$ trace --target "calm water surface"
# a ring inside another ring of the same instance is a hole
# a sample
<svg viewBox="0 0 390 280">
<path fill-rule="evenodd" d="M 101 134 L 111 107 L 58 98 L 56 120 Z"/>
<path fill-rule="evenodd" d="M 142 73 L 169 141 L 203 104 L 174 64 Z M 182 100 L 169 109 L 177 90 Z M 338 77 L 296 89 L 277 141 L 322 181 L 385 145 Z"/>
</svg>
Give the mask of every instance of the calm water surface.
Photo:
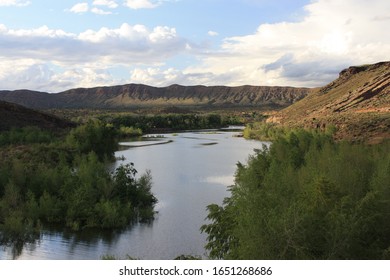
<svg viewBox="0 0 390 280">
<path fill-rule="evenodd" d="M 253 153 L 253 149 L 261 149 L 264 143 L 233 137 L 238 132 L 226 131 L 205 131 L 201 132 L 188 132 L 176 134 L 165 134 L 164 138 L 147 141 L 127 142 L 123 143 L 123 150 L 116 152 L 116 157 L 125 158 L 108 167 L 113 169 L 121 164 L 133 162 L 140 175 L 149 169 L 153 177 L 153 192 L 159 201 L 155 208 L 158 213 L 154 221 L 148 224 L 136 224 L 125 230 L 112 232 L 91 230 L 76 234 L 62 229 L 51 228 L 42 232 L 40 241 L 33 244 L 25 245 L 22 250 L 17 251 L 7 248 L 0 250 L 0 259 L 100 259 L 102 255 L 109 254 L 123 259 L 127 255 L 141 259 L 174 259 L 177 255 L 186 254 L 196 255 L 206 258 L 204 247 L 206 240 L 205 234 L 201 234 L 199 229 L 205 221 L 207 215 L 206 206 L 212 203 L 221 204 L 224 197 L 228 196 L 227 186 L 232 185 L 237 162 L 245 163 L 249 155 Z"/>
</svg>

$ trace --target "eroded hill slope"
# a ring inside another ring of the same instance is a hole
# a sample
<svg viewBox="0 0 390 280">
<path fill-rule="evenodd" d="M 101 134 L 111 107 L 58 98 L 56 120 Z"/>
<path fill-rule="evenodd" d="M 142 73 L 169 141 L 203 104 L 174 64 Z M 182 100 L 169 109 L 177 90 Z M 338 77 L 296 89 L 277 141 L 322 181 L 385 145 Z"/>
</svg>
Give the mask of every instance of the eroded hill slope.
<svg viewBox="0 0 390 280">
<path fill-rule="evenodd" d="M 390 62 L 382 62 L 370 65 L 353 66 L 340 72 L 339 78 L 322 88 L 318 89 L 305 98 L 276 114 L 268 119 L 269 122 L 274 122 L 289 126 L 326 129 L 331 126 L 335 126 L 337 130 L 335 137 L 339 139 L 344 139 L 352 141 L 365 141 L 374 143 L 380 141 L 385 138 L 390 138 Z"/>
</svg>

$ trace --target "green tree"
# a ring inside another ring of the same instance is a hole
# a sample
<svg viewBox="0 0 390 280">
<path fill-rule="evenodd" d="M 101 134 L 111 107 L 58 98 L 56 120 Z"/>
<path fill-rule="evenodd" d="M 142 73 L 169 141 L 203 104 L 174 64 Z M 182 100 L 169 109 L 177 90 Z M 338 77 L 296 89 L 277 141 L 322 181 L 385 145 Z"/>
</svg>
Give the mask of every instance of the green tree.
<svg viewBox="0 0 390 280">
<path fill-rule="evenodd" d="M 112 157 L 115 150 L 116 150 L 117 146 L 116 135 L 117 137 L 116 130 L 110 125 L 104 124 L 103 122 L 95 120 L 96 121 L 91 120 L 85 124 L 78 127 L 72 130 L 67 137 L 66 142 L 72 147 L 79 153 L 83 154 L 87 154 L 91 152 L 95 152 L 101 160 L 107 157 Z"/>
</svg>

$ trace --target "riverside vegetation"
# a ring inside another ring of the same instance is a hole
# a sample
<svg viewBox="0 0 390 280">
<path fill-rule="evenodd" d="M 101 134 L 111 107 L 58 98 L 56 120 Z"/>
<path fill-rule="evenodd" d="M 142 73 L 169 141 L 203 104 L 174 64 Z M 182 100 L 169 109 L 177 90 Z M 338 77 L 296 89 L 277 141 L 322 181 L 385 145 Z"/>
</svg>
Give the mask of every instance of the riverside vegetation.
<svg viewBox="0 0 390 280">
<path fill-rule="evenodd" d="M 238 164 L 234 185 L 230 187 L 231 196 L 225 199 L 223 205 L 208 205 L 208 218 L 210 223 L 202 226 L 201 230 L 208 235 L 207 249 L 211 258 L 216 259 L 390 259 L 390 141 L 375 145 L 353 144 L 345 142 L 335 142 L 331 136 L 332 131 L 322 133 L 298 129 L 292 130 L 281 130 L 272 126 L 257 124 L 246 130 L 246 136 L 257 137 L 265 136 L 273 141 L 271 146 L 255 153 L 246 164 Z"/>
<path fill-rule="evenodd" d="M 90 121 L 73 129 L 65 136 L 57 136 L 49 132 L 34 128 L 27 128 L 15 129 L 0 134 L 1 155 L 0 170 L 0 243 L 4 245 L 12 245 L 21 246 L 25 242 L 32 241 L 38 238 L 40 228 L 45 224 L 60 224 L 75 230 L 81 230 L 85 228 L 105 228 L 110 229 L 128 226 L 132 221 L 152 219 L 154 213 L 153 208 L 158 199 L 151 193 L 152 179 L 150 171 L 138 177 L 137 172 L 133 164 L 119 166 L 112 174 L 107 170 L 106 161 L 112 158 L 114 152 L 117 148 L 117 130 L 111 125 L 105 124 L 99 121 Z"/>
<path fill-rule="evenodd" d="M 208 223 L 200 229 L 208 235 L 209 257 L 215 259 L 390 259 L 390 249 L 390 141 L 375 145 L 354 144 L 333 141 L 334 128 L 328 127 L 325 133 L 296 129 L 281 129 L 269 124 L 248 125 L 244 132 L 244 137 L 271 140 L 272 146 L 254 152 L 245 165 L 238 163 L 234 185 L 230 187 L 231 196 L 225 199 L 223 205 L 208 205 Z M 0 244 L 20 247 L 26 242 L 38 240 L 41 227 L 46 224 L 59 224 L 78 231 L 87 228 L 122 228 L 134 222 L 153 218 L 153 207 L 157 200 L 151 192 L 152 178 L 149 171 L 139 177 L 133 164 L 121 166 L 113 173 L 107 172 L 106 161 L 113 157 L 119 136 L 132 136 L 142 134 L 142 129 L 150 130 L 172 126 L 190 128 L 193 119 L 195 126 L 224 124 L 225 119 L 212 116 L 167 116 L 160 116 L 111 118 L 111 125 L 108 117 L 88 122 L 73 129 L 65 135 L 59 136 L 48 131 L 30 127 L 9 130 L 0 134 Z M 232 119 L 226 122 L 233 124 L 238 120 Z"/>
<path fill-rule="evenodd" d="M 111 173 L 107 169 L 107 161 L 112 160 L 119 138 L 141 136 L 146 131 L 171 128 L 173 130 L 218 127 L 228 124 L 235 124 L 239 121 L 234 117 L 222 117 L 216 114 L 167 114 L 155 116 L 119 115 L 112 114 L 84 119 L 84 123 L 70 130 L 60 132 L 31 126 L 9 129 L 0 133 L 0 153 L 1 157 L 0 168 L 0 244 L 16 246 L 19 251 L 24 243 L 37 240 L 43 225 L 58 224 L 77 231 L 87 228 L 99 228 L 104 229 L 123 228 L 135 221 L 148 221 L 154 217 L 153 207 L 158 200 L 151 192 L 152 176 L 149 171 L 139 177 L 133 164 L 123 165 Z"/>
</svg>

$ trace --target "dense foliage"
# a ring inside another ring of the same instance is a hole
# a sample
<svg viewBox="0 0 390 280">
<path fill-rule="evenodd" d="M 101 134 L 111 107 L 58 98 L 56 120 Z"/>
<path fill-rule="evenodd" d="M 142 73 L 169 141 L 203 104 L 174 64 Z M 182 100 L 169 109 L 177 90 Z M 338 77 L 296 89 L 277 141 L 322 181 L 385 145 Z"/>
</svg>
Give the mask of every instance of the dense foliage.
<svg viewBox="0 0 390 280">
<path fill-rule="evenodd" d="M 208 243 L 206 247 L 209 251 L 211 258 L 222 259 L 390 259 L 390 142 L 368 147 L 362 144 L 336 143 L 328 135 L 308 132 L 300 130 L 277 136 L 270 147 L 257 152 L 248 161 L 247 165 L 238 164 L 235 183 L 231 188 L 231 197 L 226 198 L 222 206 L 216 205 L 208 206 L 210 224 L 202 226 L 202 230 L 208 234 Z"/>
<path fill-rule="evenodd" d="M 4 146 L 13 144 L 14 145 L 28 144 L 39 143 L 47 143 L 51 142 L 55 138 L 51 132 L 43 130 L 36 127 L 25 127 L 23 128 L 14 128 L 9 131 L 5 131 L 0 134 L 0 146 Z"/>
<path fill-rule="evenodd" d="M 154 213 L 153 207 L 157 200 L 151 192 L 152 180 L 150 171 L 138 178 L 137 172 L 132 164 L 120 166 L 112 174 L 107 167 L 107 162 L 102 161 L 111 157 L 116 148 L 115 132 L 112 128 L 98 121 L 91 121 L 70 131 L 67 137 L 50 143 L 25 146 L 19 153 L 18 148 L 11 146 L 12 156 L 4 156 L 0 164 L 0 243 L 17 242 L 27 240 L 37 232 L 42 224 L 58 223 L 76 230 L 87 228 L 115 228 L 127 226 L 133 221 L 152 218 Z"/>
<path fill-rule="evenodd" d="M 116 138 L 117 132 L 112 125 L 106 124 L 102 122 L 94 120 L 96 121 L 90 121 L 83 125 L 81 125 L 76 128 L 71 130 L 66 139 L 68 146 L 73 148 L 78 154 L 87 154 L 92 151 L 96 153 L 101 160 L 108 156 L 112 156 L 117 147 L 117 140 Z"/>
<path fill-rule="evenodd" d="M 140 129 L 144 132 L 149 132 L 161 129 L 167 129 L 172 131 L 197 129 L 220 128 L 229 125 L 240 124 L 241 122 L 238 116 L 223 116 L 219 114 L 161 114 L 157 115 L 128 115 L 118 116 L 110 119 L 110 122 L 116 127 L 120 127 L 122 126 Z"/>
</svg>

